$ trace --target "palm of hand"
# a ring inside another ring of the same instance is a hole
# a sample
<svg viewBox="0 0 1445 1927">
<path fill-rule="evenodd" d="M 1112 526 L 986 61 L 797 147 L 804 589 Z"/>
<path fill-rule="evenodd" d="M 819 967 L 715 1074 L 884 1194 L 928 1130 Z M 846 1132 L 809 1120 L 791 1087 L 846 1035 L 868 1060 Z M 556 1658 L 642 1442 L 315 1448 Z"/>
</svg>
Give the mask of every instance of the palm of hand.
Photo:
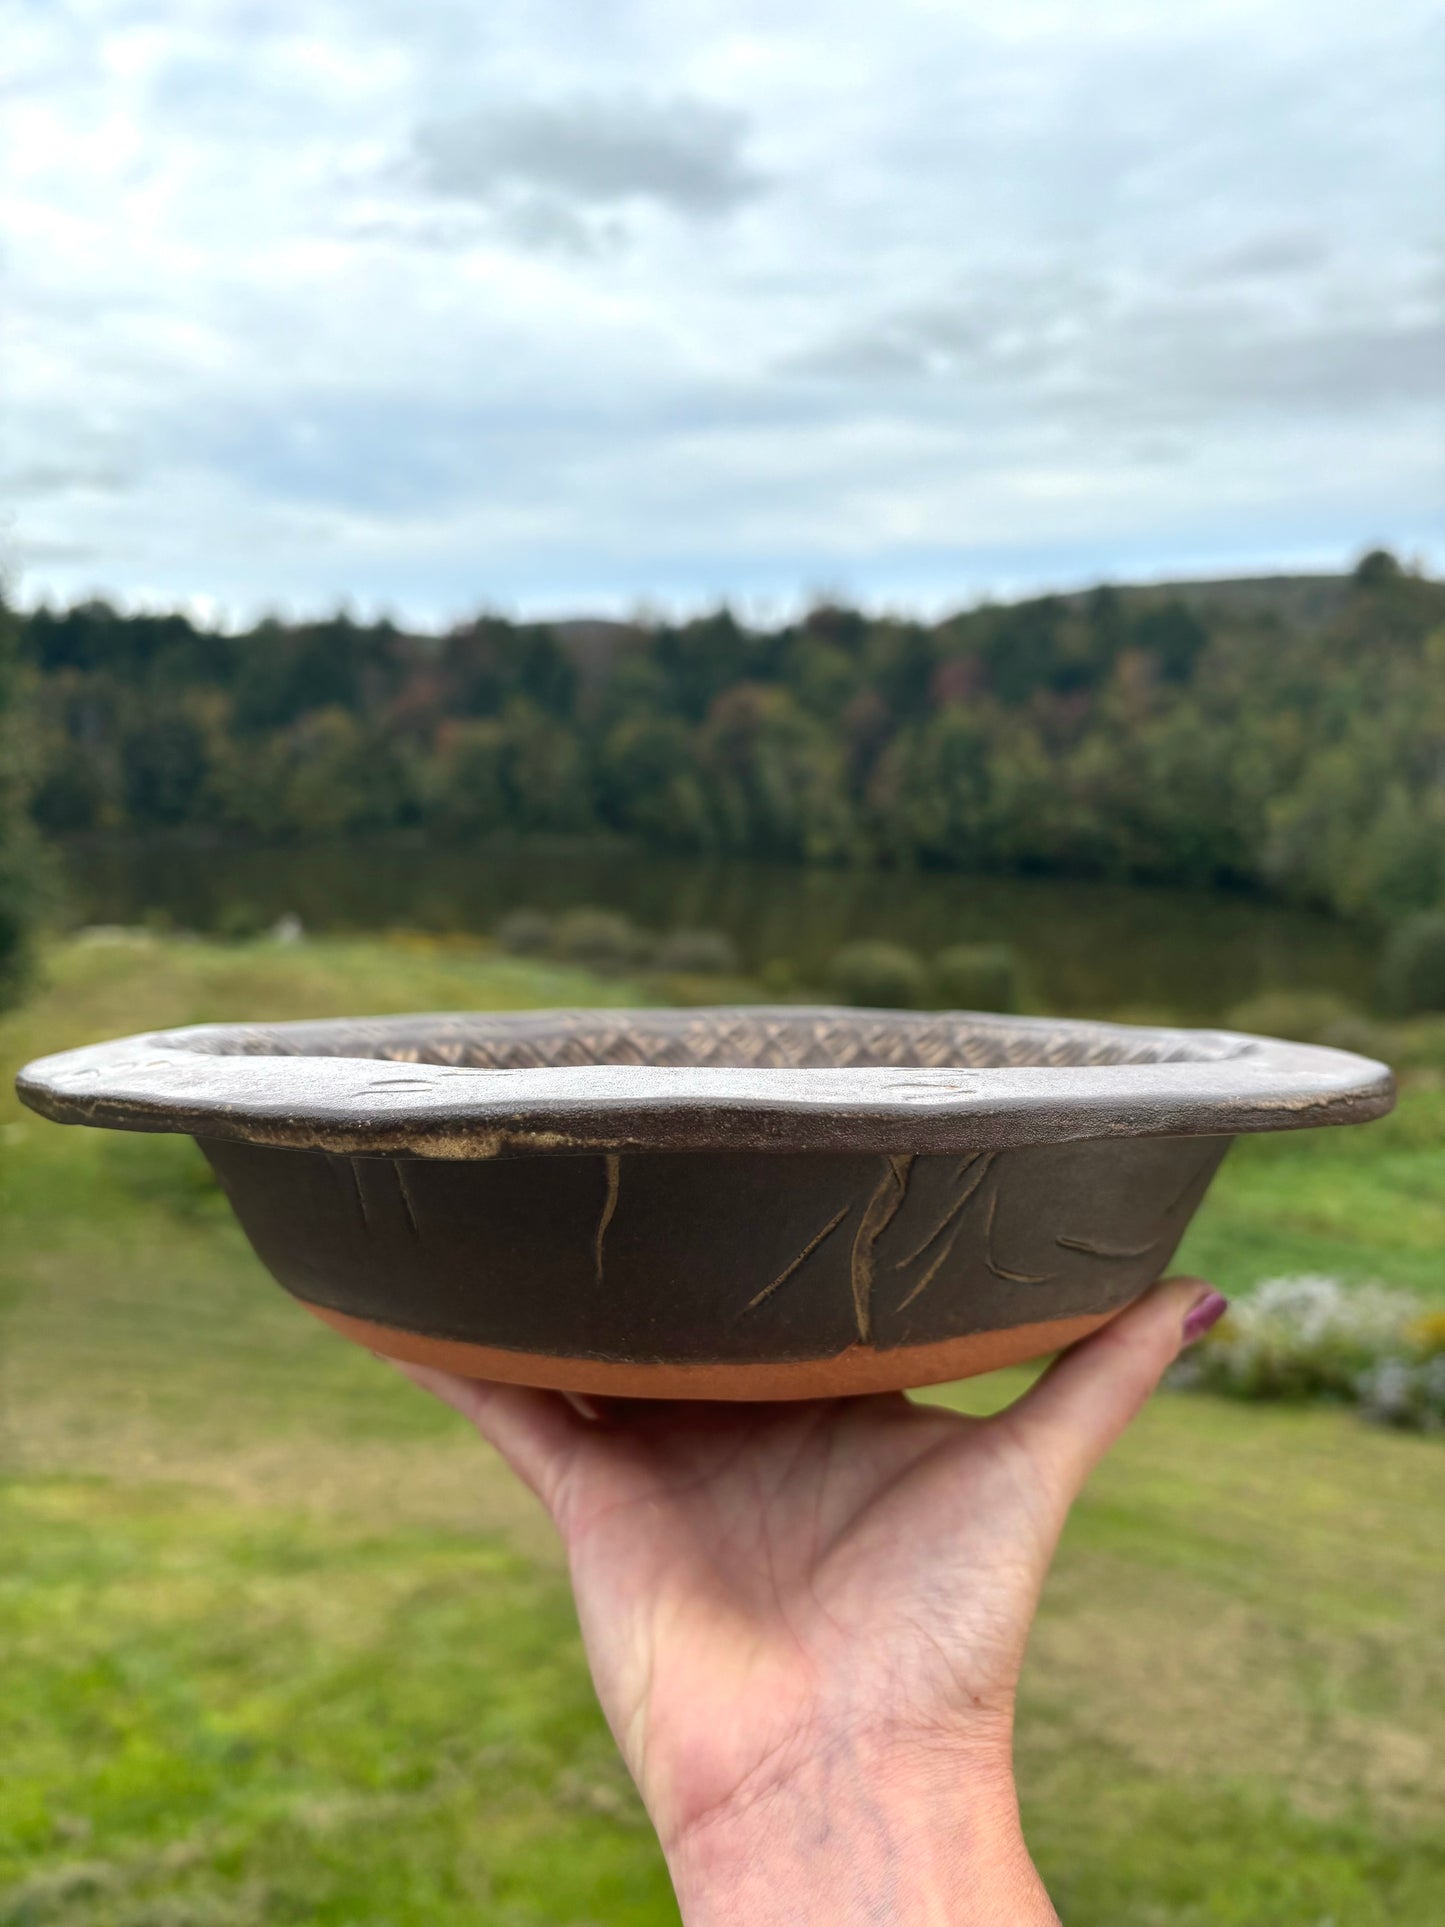
<svg viewBox="0 0 1445 1927">
<path fill-rule="evenodd" d="M 1091 1468 L 1142 1404 L 1200 1316 L 1215 1317 L 1224 1302 L 1197 1279 L 1164 1283 L 1057 1362 L 1011 1409 L 981 1421 L 892 1395 L 787 1406 L 620 1403 L 591 1419 L 561 1395 L 474 1382 L 415 1366 L 402 1369 L 468 1417 L 544 1501 L 565 1540 L 588 1657 L 603 1708 L 668 1851 L 715 1814 L 749 1809 L 804 1761 L 814 1773 L 847 1752 L 855 1779 L 873 1758 L 934 1752 L 1007 1769 L 1014 1691 L 1035 1604 L 1065 1516 Z"/>
<path fill-rule="evenodd" d="M 891 1396 L 778 1408 L 630 1407 L 625 1422 L 593 1435 L 568 1466 L 553 1502 L 566 1539 L 582 1623 L 602 1703 L 665 1842 L 720 1808 L 759 1799 L 824 1734 L 861 1745 L 889 1730 L 945 1731 L 963 1714 L 1007 1749 L 1010 1710 L 1028 1622 L 1063 1513 L 1005 1417 L 981 1422 Z"/>
</svg>

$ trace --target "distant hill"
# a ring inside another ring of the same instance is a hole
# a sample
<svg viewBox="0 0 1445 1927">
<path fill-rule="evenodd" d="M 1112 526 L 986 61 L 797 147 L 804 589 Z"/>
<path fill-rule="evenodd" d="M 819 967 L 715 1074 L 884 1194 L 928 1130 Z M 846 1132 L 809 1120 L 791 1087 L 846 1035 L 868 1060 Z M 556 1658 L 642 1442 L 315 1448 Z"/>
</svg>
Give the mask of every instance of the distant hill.
<svg viewBox="0 0 1445 1927">
<path fill-rule="evenodd" d="M 1352 578 L 1344 574 L 1290 575 L 1173 581 L 1156 584 L 1126 586 L 1121 592 L 1128 600 L 1151 601 L 1178 600 L 1201 614 L 1239 616 L 1253 619 L 1275 617 L 1291 628 L 1321 627 L 1338 618 L 1349 596 Z"/>
<path fill-rule="evenodd" d="M 1188 579 L 1110 585 L 1130 609 L 1178 601 L 1206 618 L 1235 617 L 1252 621 L 1275 619 L 1292 629 L 1320 628 L 1337 619 L 1349 598 L 1352 576 L 1341 574 L 1284 574 L 1255 577 Z M 606 683 L 620 651 L 645 639 L 646 629 L 639 624 L 616 619 L 581 616 L 558 620 L 549 625 L 577 667 L 584 687 L 591 689 Z M 1082 607 L 1095 589 L 1065 591 L 1057 598 L 1071 608 Z M 996 606 L 1007 608 L 1029 606 L 1048 597 L 1028 596 L 1007 599 Z M 940 627 L 972 612 L 967 605 L 940 619 Z"/>
</svg>

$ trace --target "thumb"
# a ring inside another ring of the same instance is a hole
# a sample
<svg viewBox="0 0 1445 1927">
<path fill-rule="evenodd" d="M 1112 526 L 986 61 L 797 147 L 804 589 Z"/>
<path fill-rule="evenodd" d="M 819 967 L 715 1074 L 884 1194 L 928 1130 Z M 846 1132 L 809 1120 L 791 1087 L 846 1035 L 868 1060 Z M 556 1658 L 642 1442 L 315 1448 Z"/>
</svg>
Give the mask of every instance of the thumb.
<svg viewBox="0 0 1445 1927">
<path fill-rule="evenodd" d="M 1143 1406 L 1178 1353 L 1205 1333 L 1227 1309 L 1227 1301 L 1203 1279 L 1183 1277 L 1162 1281 L 1092 1336 L 1063 1353 L 1023 1398 L 1003 1415 L 1003 1422 L 1046 1475 L 1065 1505 L 1070 1504 L 1095 1466 Z"/>
</svg>

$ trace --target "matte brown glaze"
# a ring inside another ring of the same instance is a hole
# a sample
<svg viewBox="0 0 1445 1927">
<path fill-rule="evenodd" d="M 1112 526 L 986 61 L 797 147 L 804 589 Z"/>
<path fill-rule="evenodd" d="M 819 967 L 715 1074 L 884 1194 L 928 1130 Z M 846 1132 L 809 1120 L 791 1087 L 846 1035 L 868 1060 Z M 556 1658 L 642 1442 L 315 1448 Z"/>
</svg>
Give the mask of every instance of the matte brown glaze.
<svg viewBox="0 0 1445 1927">
<path fill-rule="evenodd" d="M 1039 1145 L 945 1156 L 890 1153 L 601 1153 L 488 1161 L 355 1157 L 206 1139 L 202 1145 L 258 1254 L 285 1288 L 312 1306 L 434 1338 L 522 1354 L 640 1366 L 813 1367 L 861 1345 L 891 1364 L 892 1382 L 906 1383 L 907 1352 L 985 1333 L 1113 1312 L 1148 1286 L 1168 1260 L 1227 1147 L 1223 1138 L 1155 1138 Z"/>
<path fill-rule="evenodd" d="M 200 1140 L 254 1248 L 284 1287 L 336 1326 L 524 1381 L 661 1396 L 783 1397 L 924 1383 L 1047 1351 L 1107 1319 L 1149 1286 L 1169 1260 L 1234 1133 L 1379 1116 L 1393 1101 L 1388 1071 L 1349 1054 L 1231 1034 L 976 1016 L 783 1007 L 763 1010 L 546 1012 L 198 1029 L 127 1040 L 31 1064 L 18 1082 L 24 1101 L 60 1121 L 189 1132 Z"/>
</svg>

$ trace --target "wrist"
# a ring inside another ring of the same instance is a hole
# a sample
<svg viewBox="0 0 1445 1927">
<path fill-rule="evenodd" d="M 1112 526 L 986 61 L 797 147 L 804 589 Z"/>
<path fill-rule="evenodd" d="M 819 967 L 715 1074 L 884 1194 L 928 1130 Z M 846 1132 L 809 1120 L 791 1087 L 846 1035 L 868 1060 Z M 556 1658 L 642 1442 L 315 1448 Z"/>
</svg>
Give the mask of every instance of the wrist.
<svg viewBox="0 0 1445 1927">
<path fill-rule="evenodd" d="M 695 1820 L 664 1845 L 685 1927 L 723 1927 L 745 1919 L 751 1927 L 849 1927 L 885 1920 L 902 1927 L 963 1927 L 1057 1927 L 1057 1917 L 1024 1844 L 1009 1758 L 928 1746 L 900 1749 L 840 1740 L 814 1754 L 801 1767 L 741 1792 L 735 1799 Z"/>
</svg>

